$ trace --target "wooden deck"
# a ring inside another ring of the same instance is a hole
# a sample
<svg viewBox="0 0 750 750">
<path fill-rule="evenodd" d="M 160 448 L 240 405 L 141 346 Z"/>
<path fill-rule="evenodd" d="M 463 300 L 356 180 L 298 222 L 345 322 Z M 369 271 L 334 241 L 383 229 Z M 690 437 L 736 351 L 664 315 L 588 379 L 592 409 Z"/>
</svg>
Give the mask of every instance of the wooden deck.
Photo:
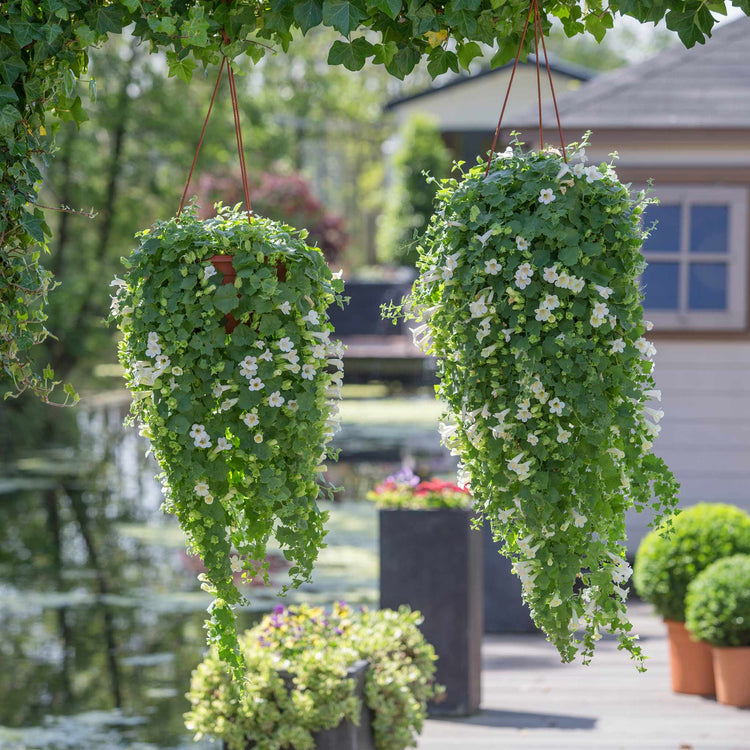
<svg viewBox="0 0 750 750">
<path fill-rule="evenodd" d="M 638 603 L 631 605 L 631 615 L 649 659 L 647 673 L 638 674 L 624 653 L 617 651 L 615 641 L 602 641 L 592 665 L 560 664 L 555 649 L 540 636 L 487 636 L 483 646 L 483 697 L 481 714 L 465 719 L 432 719 L 427 721 L 418 746 L 419 750 L 750 750 L 750 711 L 720 705 L 713 700 L 670 692 L 665 635 L 662 623 L 650 614 L 649 606 Z"/>
</svg>

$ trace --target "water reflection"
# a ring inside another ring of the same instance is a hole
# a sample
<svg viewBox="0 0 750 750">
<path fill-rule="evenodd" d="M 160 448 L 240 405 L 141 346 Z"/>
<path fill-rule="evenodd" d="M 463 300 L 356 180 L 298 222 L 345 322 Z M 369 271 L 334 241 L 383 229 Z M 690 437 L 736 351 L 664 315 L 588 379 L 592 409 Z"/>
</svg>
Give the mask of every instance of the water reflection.
<svg viewBox="0 0 750 750">
<path fill-rule="evenodd" d="M 117 748 L 196 748 L 181 722 L 190 674 L 205 649 L 203 623 L 210 597 L 198 588 L 195 560 L 188 557 L 175 518 L 161 515 L 155 463 L 144 455 L 146 446 L 133 430 L 123 430 L 123 401 L 103 398 L 79 417 L 81 449 L 29 456 L 0 470 L 0 746 L 3 750 Z M 329 546 L 321 553 L 314 583 L 290 598 L 328 604 L 339 597 L 362 603 L 377 602 L 377 547 L 375 509 L 368 503 L 337 503 L 330 524 Z M 412 453 L 435 470 L 445 458 L 438 446 L 433 422 L 429 419 L 420 427 L 373 427 L 350 423 L 347 441 L 356 465 L 343 461 L 337 471 L 350 489 L 361 492 Z M 242 626 L 249 627 L 276 603 L 273 590 L 252 589 L 252 606 L 240 614 Z M 277 566 L 277 576 L 285 576 L 284 566 Z M 387 443 L 390 453 L 381 453 Z"/>
</svg>

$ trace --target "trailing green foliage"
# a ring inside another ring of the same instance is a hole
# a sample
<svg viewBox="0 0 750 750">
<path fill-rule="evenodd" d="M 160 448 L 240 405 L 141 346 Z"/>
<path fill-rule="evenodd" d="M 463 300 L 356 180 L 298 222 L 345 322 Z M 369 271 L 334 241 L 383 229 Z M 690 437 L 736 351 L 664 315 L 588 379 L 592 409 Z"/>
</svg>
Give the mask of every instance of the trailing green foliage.
<svg viewBox="0 0 750 750">
<path fill-rule="evenodd" d="M 676 505 L 677 484 L 663 461 L 650 453 L 662 413 L 648 406 L 650 399 L 659 398 L 651 376 L 654 346 L 646 340 L 638 278 L 643 269 L 641 215 L 644 195 L 632 198 L 609 164 L 585 165 L 582 151 L 571 145 L 569 166 L 555 150 L 525 153 L 518 142 L 494 159 L 487 177 L 481 162 L 458 179 L 443 180 L 436 196 L 436 210 L 420 247 L 419 273 L 406 308 L 406 317 L 424 322 L 413 330 L 415 343 L 438 360 L 438 396 L 448 404 L 440 429 L 444 444 L 460 457 L 459 484 L 470 486 L 476 509 L 490 523 L 496 539 L 505 539 L 504 553 L 512 558 L 533 617 L 567 662 L 580 652 L 587 663 L 603 630 L 610 630 L 641 665 L 642 654 L 634 641 L 626 614 L 624 584 L 631 572 L 625 560 L 625 511 L 651 507 L 658 516 Z"/>
<path fill-rule="evenodd" d="M 750 554 L 738 554 L 718 560 L 703 571 L 688 585 L 686 600 L 686 626 L 694 638 L 718 647 L 750 647 Z"/>
<path fill-rule="evenodd" d="M 202 586 L 215 596 L 207 626 L 223 660 L 239 668 L 233 606 L 245 600 L 234 584 L 234 575 L 267 577 L 266 546 L 273 536 L 291 563 L 289 588 L 308 580 L 325 534 L 326 513 L 317 505 L 330 440 L 339 424 L 336 415 L 342 377 L 342 344 L 331 341 L 326 308 L 335 301 L 341 302 L 342 280 L 333 277 L 319 249 L 310 247 L 290 227 L 224 208 L 215 219 L 199 221 L 192 210 L 179 219 L 162 222 L 139 235 L 140 245 L 126 261 L 125 279 L 114 279 L 113 313 L 123 334 L 119 355 L 134 399 L 131 414 L 137 419 L 161 467 L 165 510 L 177 515 L 191 551 L 201 557 L 206 569 Z M 223 275 L 211 262 L 212 255 L 231 254 L 237 280 L 222 285 Z M 238 324 L 230 334 L 225 330 L 226 316 L 231 314 Z"/>
<path fill-rule="evenodd" d="M 425 720 L 427 701 L 440 695 L 442 689 L 434 684 L 436 654 L 418 629 L 422 616 L 404 606 L 397 612 L 390 610 L 355 610 L 341 602 L 330 612 L 304 605 L 287 608 L 280 607 L 239 639 L 245 674 L 244 690 L 228 677 L 215 650 L 195 669 L 188 698 L 192 708 L 186 715 L 186 725 L 199 739 L 206 735 L 225 742 L 228 750 L 245 750 L 252 742 L 260 750 L 315 750 L 313 732 L 333 728 L 344 720 L 359 721 L 361 701 L 354 693 L 354 681 L 347 677 L 347 670 L 359 660 L 369 662 L 365 680 L 365 702 L 371 711 L 375 745 L 378 750 L 399 750 L 413 746 Z"/>
<path fill-rule="evenodd" d="M 750 554 L 750 516 L 741 509 L 731 505 L 719 503 L 700 503 L 680 512 L 649 533 L 642 541 L 637 552 L 634 569 L 634 583 L 639 596 L 653 604 L 659 614 L 668 620 L 685 621 L 685 599 L 689 584 L 703 571 L 717 560 L 737 554 Z"/>
<path fill-rule="evenodd" d="M 44 301 L 54 282 L 38 265 L 50 233 L 36 199 L 41 175 L 38 166 L 53 150 L 49 113 L 64 121 L 84 122 L 87 116 L 75 83 L 86 75 L 89 49 L 131 25 L 134 36 L 166 54 L 169 75 L 189 81 L 198 65 L 217 64 L 225 54 L 230 60 L 244 53 L 256 61 L 275 46 L 286 52 L 296 30 L 304 32 L 323 24 L 343 35 L 331 44 L 328 61 L 358 71 L 368 60 L 385 66 L 389 73 L 402 79 L 424 58 L 431 76 L 465 67 L 482 52 L 479 43 L 499 46 L 492 64 L 499 65 L 513 58 L 524 26 L 528 0 L 411 0 L 279 0 L 265 5 L 245 0 L 228 3 L 223 0 L 37 0 L 6 0 L 0 22 L 0 303 L 0 359 L 2 375 L 13 383 L 13 394 L 28 389 L 47 399 L 54 384 L 54 375 L 48 368 L 40 375 L 33 364 L 33 346 L 46 338 Z M 550 30 L 550 16 L 557 16 L 569 36 L 587 32 L 601 40 L 618 10 L 644 21 L 666 20 L 687 46 L 706 40 L 715 22 L 713 13 L 727 12 L 725 2 L 620 0 L 605 6 L 602 0 L 552 0 L 540 3 L 543 30 Z M 750 0 L 736 0 L 734 4 L 750 15 Z M 68 399 L 76 398 L 68 386 Z"/>
</svg>

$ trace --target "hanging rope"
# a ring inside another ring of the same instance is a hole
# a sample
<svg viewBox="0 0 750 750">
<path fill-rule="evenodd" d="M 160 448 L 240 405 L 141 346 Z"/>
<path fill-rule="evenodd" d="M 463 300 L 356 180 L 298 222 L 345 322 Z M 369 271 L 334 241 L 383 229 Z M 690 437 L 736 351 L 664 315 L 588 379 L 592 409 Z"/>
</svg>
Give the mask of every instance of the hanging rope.
<svg viewBox="0 0 750 750">
<path fill-rule="evenodd" d="M 534 45 L 536 62 L 538 105 L 539 133 L 539 146 L 541 150 L 544 146 L 541 87 L 541 78 L 539 50 L 539 39 L 541 41 L 558 128 L 562 150 L 562 155 L 567 164 L 567 154 L 562 132 L 561 122 L 555 94 L 553 81 L 546 48 L 542 26 L 538 0 L 530 0 L 529 9 L 503 103 L 488 158 L 485 176 L 489 174 L 490 166 L 495 153 L 503 119 L 505 113 L 518 64 L 520 59 L 529 25 L 533 15 L 534 23 Z"/>
<path fill-rule="evenodd" d="M 233 70 L 225 55 L 222 60 L 214 89 L 189 173 L 177 214 L 178 219 L 184 207 L 190 184 L 202 145 L 211 113 L 225 66 L 226 65 L 232 106 L 239 163 L 246 207 L 249 221 L 251 220 L 251 205 L 249 191 L 249 186 L 240 119 L 240 115 L 235 76 Z M 224 32 L 224 42 L 228 43 L 229 39 Z"/>
</svg>

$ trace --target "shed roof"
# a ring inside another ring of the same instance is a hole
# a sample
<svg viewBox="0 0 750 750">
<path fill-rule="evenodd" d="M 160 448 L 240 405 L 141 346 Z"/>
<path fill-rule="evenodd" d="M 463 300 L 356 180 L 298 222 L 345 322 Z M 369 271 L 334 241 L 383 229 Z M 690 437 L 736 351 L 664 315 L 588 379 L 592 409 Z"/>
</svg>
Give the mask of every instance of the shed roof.
<svg viewBox="0 0 750 750">
<path fill-rule="evenodd" d="M 716 29 L 705 45 L 687 49 L 681 46 L 667 50 L 640 63 L 599 76 L 581 86 L 578 90 L 559 96 L 558 103 L 563 127 L 578 129 L 594 128 L 750 129 L 750 17 L 744 17 Z M 537 121 L 537 114 L 529 111 L 503 125 L 507 127 L 524 127 Z M 554 113 L 548 108 L 547 116 Z"/>
</svg>

